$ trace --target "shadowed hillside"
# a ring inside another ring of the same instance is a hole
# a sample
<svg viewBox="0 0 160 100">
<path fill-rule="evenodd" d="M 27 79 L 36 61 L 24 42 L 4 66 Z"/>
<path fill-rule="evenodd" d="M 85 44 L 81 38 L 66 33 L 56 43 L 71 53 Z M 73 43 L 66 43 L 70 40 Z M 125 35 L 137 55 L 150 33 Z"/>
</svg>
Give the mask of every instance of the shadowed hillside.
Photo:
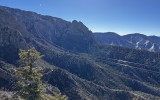
<svg viewBox="0 0 160 100">
<path fill-rule="evenodd" d="M 47 86 L 43 88 L 49 88 L 48 91 L 51 92 L 59 91 L 68 96 L 70 100 L 107 100 L 105 99 L 114 100 L 134 100 L 136 97 L 140 100 L 152 100 L 159 99 L 160 95 L 159 62 L 160 60 L 159 53 L 155 53 L 146 51 L 142 51 L 128 48 L 115 46 L 105 45 L 98 43 L 94 37 L 94 34 L 81 22 L 75 20 L 71 22 L 66 21 L 59 18 L 48 16 L 40 15 L 33 12 L 24 11 L 0 6 L 0 22 L 1 20 L 0 29 L 0 69 L 1 73 L 0 80 L 0 87 L 8 89 L 10 94 L 15 91 L 12 87 L 17 79 L 12 72 L 16 66 L 21 66 L 18 55 L 19 49 L 23 49 L 26 50 L 34 46 L 42 55 L 44 55 L 42 59 L 35 63 L 37 65 L 43 67 L 43 80 L 46 85 Z M 10 81 L 8 77 L 12 76 Z M 2 91 L 5 95 L 7 93 Z"/>
</svg>

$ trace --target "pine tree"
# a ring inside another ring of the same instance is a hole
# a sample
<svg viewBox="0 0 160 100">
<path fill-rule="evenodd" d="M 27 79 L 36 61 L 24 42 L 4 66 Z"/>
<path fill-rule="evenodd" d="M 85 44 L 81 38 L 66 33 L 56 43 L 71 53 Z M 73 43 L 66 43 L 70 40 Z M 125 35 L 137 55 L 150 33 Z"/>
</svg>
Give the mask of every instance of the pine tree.
<svg viewBox="0 0 160 100">
<path fill-rule="evenodd" d="M 29 49 L 28 51 L 20 50 L 19 54 L 20 58 L 25 64 L 26 65 L 25 67 L 21 67 L 17 69 L 16 74 L 21 78 L 20 81 L 17 82 L 17 86 L 20 90 L 17 93 L 20 97 L 26 100 L 41 100 L 43 92 L 42 88 L 42 84 L 41 77 L 42 77 L 41 70 L 36 68 L 35 66 L 34 68 L 34 62 L 40 58 L 41 57 L 39 52 L 35 50 L 37 49 L 34 48 Z"/>
<path fill-rule="evenodd" d="M 67 97 L 64 95 L 58 94 L 52 95 L 54 96 L 46 94 L 45 94 L 42 87 L 42 83 L 41 76 L 42 78 L 42 73 L 41 69 L 37 69 L 39 68 L 34 66 L 34 62 L 40 58 L 41 58 L 41 56 L 39 52 L 34 48 L 32 48 L 27 51 L 23 50 L 20 50 L 19 54 L 20 58 L 25 64 L 27 66 L 18 68 L 17 67 L 16 74 L 20 79 L 21 80 L 17 82 L 17 86 L 19 90 L 16 94 L 20 96 L 22 99 L 27 100 L 67 100 Z"/>
</svg>

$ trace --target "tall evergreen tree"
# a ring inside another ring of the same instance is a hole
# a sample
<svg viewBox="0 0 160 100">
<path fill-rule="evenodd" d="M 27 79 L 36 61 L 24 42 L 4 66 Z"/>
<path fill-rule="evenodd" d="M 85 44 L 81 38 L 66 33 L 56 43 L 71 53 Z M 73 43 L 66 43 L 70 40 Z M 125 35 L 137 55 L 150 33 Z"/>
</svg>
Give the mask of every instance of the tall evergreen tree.
<svg viewBox="0 0 160 100">
<path fill-rule="evenodd" d="M 42 87 L 42 79 L 41 81 L 42 74 L 41 69 L 38 69 L 38 68 L 34 66 L 34 62 L 40 58 L 41 58 L 41 56 L 39 52 L 34 48 L 32 48 L 27 51 L 23 50 L 20 50 L 19 55 L 21 60 L 24 62 L 26 66 L 25 67 L 21 67 L 16 70 L 16 73 L 19 78 L 20 76 L 20 81 L 17 82 L 17 86 L 19 90 L 17 93 L 22 99 L 27 100 L 67 100 L 67 97 L 60 94 L 55 94 L 54 96 L 45 94 Z"/>
</svg>

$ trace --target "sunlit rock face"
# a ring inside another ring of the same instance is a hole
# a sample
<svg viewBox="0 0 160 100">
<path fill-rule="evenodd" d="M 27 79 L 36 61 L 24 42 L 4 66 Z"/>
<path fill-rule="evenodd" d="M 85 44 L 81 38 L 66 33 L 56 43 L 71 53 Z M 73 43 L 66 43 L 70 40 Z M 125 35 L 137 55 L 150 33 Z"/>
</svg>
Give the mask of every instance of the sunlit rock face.
<svg viewBox="0 0 160 100">
<path fill-rule="evenodd" d="M 69 100 L 131 100 L 138 97 L 139 99 L 144 100 L 148 99 L 151 100 L 159 100 L 160 94 L 160 90 L 159 88 L 160 84 L 159 80 L 160 80 L 159 74 L 160 70 L 159 65 L 160 58 L 158 53 L 148 52 L 149 51 L 137 50 L 133 49 L 124 47 L 116 46 L 114 45 L 122 45 L 131 46 L 135 47 L 137 42 L 141 40 L 131 41 L 130 38 L 126 39 L 123 37 L 116 34 L 112 35 L 112 33 L 106 35 L 109 39 L 105 40 L 113 45 L 105 45 L 96 41 L 94 35 L 83 23 L 75 20 L 71 22 L 66 21 L 62 19 L 49 16 L 45 16 L 37 14 L 33 12 L 24 11 L 5 7 L 0 7 L 0 88 L 4 88 L 8 90 L 7 92 L 0 90 L 0 98 L 5 97 L 1 94 L 7 94 L 7 96 L 11 96 L 12 92 L 9 91 L 14 90 L 12 82 L 16 81 L 16 77 L 13 73 L 15 68 L 24 64 L 19 60 L 18 53 L 20 48 L 26 50 L 32 47 L 34 47 L 44 56 L 36 62 L 35 61 L 35 65 L 41 67 L 43 71 L 43 77 L 42 77 L 44 89 L 50 93 L 53 94 L 54 91 L 59 91 L 69 97 Z M 155 37 L 152 37 L 152 41 L 159 40 Z M 147 41 L 144 43 L 149 44 L 149 42 Z M 103 38 L 103 35 L 100 37 Z"/>
</svg>

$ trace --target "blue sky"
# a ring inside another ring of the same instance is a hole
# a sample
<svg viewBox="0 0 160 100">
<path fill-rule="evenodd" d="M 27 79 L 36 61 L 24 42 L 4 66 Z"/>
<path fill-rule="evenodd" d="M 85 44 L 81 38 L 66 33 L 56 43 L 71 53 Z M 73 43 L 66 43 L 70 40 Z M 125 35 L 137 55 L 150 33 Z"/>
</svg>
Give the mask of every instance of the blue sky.
<svg viewBox="0 0 160 100">
<path fill-rule="evenodd" d="M 62 18 L 68 21 L 76 20 L 81 21 L 91 30 L 94 32 L 107 32 L 109 31 L 116 32 L 122 35 L 124 34 L 135 33 L 140 33 L 148 35 L 156 35 L 160 36 L 160 0 L 0 0 L 0 5 L 11 7 L 18 8 L 25 10 L 33 11 L 42 14 L 46 15 L 50 15 L 56 17 Z"/>
</svg>

